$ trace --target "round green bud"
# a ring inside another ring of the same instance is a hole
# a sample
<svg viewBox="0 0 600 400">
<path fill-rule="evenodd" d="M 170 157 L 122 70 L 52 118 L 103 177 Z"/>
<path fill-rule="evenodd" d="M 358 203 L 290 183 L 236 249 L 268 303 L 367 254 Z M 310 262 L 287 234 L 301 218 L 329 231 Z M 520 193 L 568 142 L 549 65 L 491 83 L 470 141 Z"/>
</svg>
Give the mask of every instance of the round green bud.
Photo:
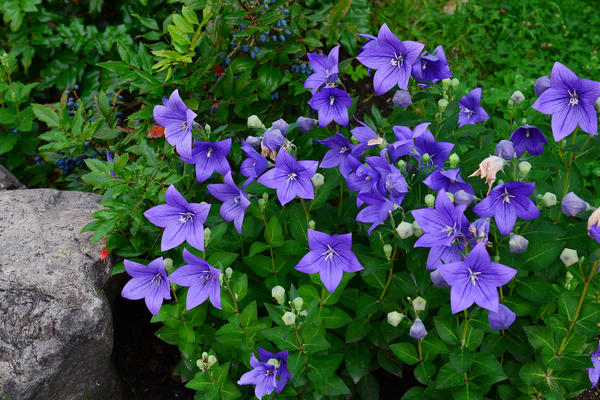
<svg viewBox="0 0 600 400">
<path fill-rule="evenodd" d="M 294 313 L 287 311 L 287 313 L 286 311 L 282 317 L 282 319 L 283 321 L 286 326 L 291 326 L 295 325 L 296 316 Z"/>
<path fill-rule="evenodd" d="M 391 256 L 393 248 L 392 247 L 390 244 L 385 244 L 383 247 L 383 249 L 385 256 L 389 259 Z"/>
<path fill-rule="evenodd" d="M 455 153 L 451 153 L 448 159 L 450 164 L 450 168 L 454 169 L 455 168 L 457 167 L 460 160 L 459 156 Z"/>
<path fill-rule="evenodd" d="M 435 196 L 431 194 L 427 194 L 424 199 L 425 203 L 428 208 L 433 208 L 435 204 Z"/>
<path fill-rule="evenodd" d="M 444 113 L 447 108 L 447 107 L 449 104 L 448 100 L 441 98 L 443 99 L 438 100 L 438 109 L 440 113 Z"/>
</svg>

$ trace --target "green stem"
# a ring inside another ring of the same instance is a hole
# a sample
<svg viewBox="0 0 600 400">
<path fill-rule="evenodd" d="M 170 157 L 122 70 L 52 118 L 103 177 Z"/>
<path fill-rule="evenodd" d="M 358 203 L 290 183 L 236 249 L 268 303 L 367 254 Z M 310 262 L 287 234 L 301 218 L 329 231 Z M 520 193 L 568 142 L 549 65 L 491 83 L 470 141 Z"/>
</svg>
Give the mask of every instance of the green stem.
<svg viewBox="0 0 600 400">
<path fill-rule="evenodd" d="M 265 227 L 265 231 L 267 235 L 267 239 L 269 242 L 269 246 L 270 255 L 272 266 L 272 272 L 275 276 L 276 272 L 273 251 L 271 246 L 272 242 L 271 235 L 268 228 L 268 224 L 264 213 L 263 212 L 262 217 Z"/>
<path fill-rule="evenodd" d="M 307 226 L 308 226 L 310 218 L 309 211 L 307 208 L 303 199 L 300 199 L 305 213 Z"/>
<path fill-rule="evenodd" d="M 464 326 L 462 335 L 461 340 L 461 348 L 464 348 L 466 338 L 466 334 L 468 329 L 469 322 L 468 313 L 466 309 L 465 308 L 464 313 L 465 324 Z"/>
<path fill-rule="evenodd" d="M 422 351 L 422 339 L 421 339 L 419 340 L 418 341 L 418 346 L 419 362 L 423 362 Z"/>
<path fill-rule="evenodd" d="M 296 326 L 296 335 L 300 350 L 300 352 L 304 352 L 303 343 L 299 333 L 299 330 L 302 325 L 302 323 L 301 323 L 297 325 Z"/>
</svg>

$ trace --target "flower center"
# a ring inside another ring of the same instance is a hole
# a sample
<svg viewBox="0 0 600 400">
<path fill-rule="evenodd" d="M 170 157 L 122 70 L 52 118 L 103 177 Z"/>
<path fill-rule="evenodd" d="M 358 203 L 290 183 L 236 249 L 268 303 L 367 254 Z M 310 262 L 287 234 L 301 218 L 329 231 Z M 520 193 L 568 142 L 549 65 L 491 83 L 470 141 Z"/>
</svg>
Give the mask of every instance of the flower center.
<svg viewBox="0 0 600 400">
<path fill-rule="evenodd" d="M 473 114 L 473 110 L 471 110 L 465 107 L 463 107 L 463 112 L 467 114 L 467 119 L 471 119 L 470 118 Z"/>
<path fill-rule="evenodd" d="M 515 196 L 508 193 L 507 189 L 505 187 L 504 189 L 504 193 L 502 193 L 499 197 L 499 198 L 502 197 L 502 201 L 506 203 L 510 203 L 510 198 L 514 198 Z"/>
<path fill-rule="evenodd" d="M 344 146 L 340 149 L 339 153 L 342 154 L 343 154 L 349 150 L 348 146 Z"/>
<path fill-rule="evenodd" d="M 390 61 L 393 66 L 400 68 L 403 66 L 404 62 L 404 58 L 402 54 L 398 54 L 394 52 L 394 59 L 393 57 Z"/>
<path fill-rule="evenodd" d="M 329 261 L 334 255 L 338 255 L 338 253 L 332 248 L 328 245 L 327 246 L 327 250 L 321 254 L 325 256 L 325 261 Z"/>
<path fill-rule="evenodd" d="M 467 268 L 467 269 L 469 273 L 468 280 L 470 280 L 474 287 L 476 285 L 476 281 L 480 280 L 479 279 L 478 275 L 482 274 L 481 273 L 481 272 L 474 271 L 469 268 Z"/>
<path fill-rule="evenodd" d="M 330 106 L 334 106 L 333 105 L 335 101 L 335 95 L 334 97 L 333 95 L 329 97 L 329 100 Z"/>
<path fill-rule="evenodd" d="M 183 130 L 186 131 L 190 128 L 189 127 L 187 121 L 184 121 L 182 124 Z"/>
<path fill-rule="evenodd" d="M 425 70 L 427 66 L 427 62 L 426 60 L 422 60 L 422 70 Z"/>
<path fill-rule="evenodd" d="M 448 224 L 443 230 L 442 228 L 442 232 L 448 232 L 447 237 L 450 237 L 456 235 L 457 232 L 456 223 L 455 221 L 453 225 L 451 228 Z"/>
<path fill-rule="evenodd" d="M 530 131 L 529 129 L 530 128 L 526 129 L 525 134 L 527 138 L 530 136 Z"/>
<path fill-rule="evenodd" d="M 194 213 L 190 212 L 179 212 L 181 213 L 177 213 L 180 215 L 179 220 L 180 223 L 184 224 L 188 222 L 188 221 L 192 221 L 193 222 Z"/>
<path fill-rule="evenodd" d="M 239 195 L 234 196 L 234 203 L 239 204 L 241 199 L 241 195 L 237 194 Z"/>
<path fill-rule="evenodd" d="M 569 96 L 570 94 L 569 105 L 572 107 L 579 104 L 579 96 L 574 89 L 572 93 L 570 90 L 568 90 Z"/>
<path fill-rule="evenodd" d="M 162 281 L 162 277 L 160 273 L 158 273 L 153 277 L 151 282 L 156 284 L 157 286 L 161 286 L 160 285 Z"/>
<path fill-rule="evenodd" d="M 298 175 L 294 172 L 290 172 L 288 175 L 288 176 L 287 180 L 290 181 L 295 181 L 297 176 Z"/>
<path fill-rule="evenodd" d="M 214 148 L 213 147 L 209 147 L 207 150 L 207 153 L 206 157 L 209 158 L 210 158 L 212 153 L 214 152 Z"/>
</svg>

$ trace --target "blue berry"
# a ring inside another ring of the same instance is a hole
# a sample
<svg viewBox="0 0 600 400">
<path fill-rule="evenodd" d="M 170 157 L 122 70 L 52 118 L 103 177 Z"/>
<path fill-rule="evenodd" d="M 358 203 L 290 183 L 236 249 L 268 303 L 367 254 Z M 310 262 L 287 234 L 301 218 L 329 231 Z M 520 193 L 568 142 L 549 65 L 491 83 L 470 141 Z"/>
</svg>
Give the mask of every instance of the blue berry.
<svg viewBox="0 0 600 400">
<path fill-rule="evenodd" d="M 289 14 L 290 11 L 288 9 L 284 9 L 284 14 Z"/>
<path fill-rule="evenodd" d="M 9 131 L 15 134 L 17 134 L 19 131 L 15 129 L 12 129 Z"/>
<path fill-rule="evenodd" d="M 279 8 L 280 10 L 284 10 L 284 6 L 282 4 Z"/>
<path fill-rule="evenodd" d="M 120 111 L 118 111 L 117 114 L 117 116 L 120 116 L 124 114 Z"/>
<path fill-rule="evenodd" d="M 70 90 L 66 89 L 68 90 L 65 90 L 65 94 L 69 95 L 70 94 Z"/>
<path fill-rule="evenodd" d="M 280 35 L 279 38 L 279 39 L 281 42 L 285 42 L 285 37 L 284 35 Z"/>
<path fill-rule="evenodd" d="M 284 32 L 284 34 L 289 36 L 290 34 L 291 36 L 291 31 L 289 29 L 285 29 Z"/>
<path fill-rule="evenodd" d="M 76 83 L 76 85 L 74 85 L 74 89 L 77 90 L 79 89 L 79 87 Z"/>
<path fill-rule="evenodd" d="M 247 52 L 249 51 L 249 46 L 247 45 L 242 45 L 241 47 L 241 51 L 246 53 Z"/>
<path fill-rule="evenodd" d="M 251 58 L 255 58 L 256 57 L 256 53 L 253 52 L 250 54 Z"/>
<path fill-rule="evenodd" d="M 124 97 L 121 95 L 120 96 L 119 94 L 118 99 L 123 100 Z"/>
<path fill-rule="evenodd" d="M 243 24 L 241 24 L 240 23 L 239 28 L 243 30 L 244 28 L 245 30 L 245 25 Z"/>
<path fill-rule="evenodd" d="M 272 35 L 271 38 L 274 42 L 277 41 L 277 36 L 276 35 Z"/>
<path fill-rule="evenodd" d="M 91 158 L 96 158 L 98 155 L 99 154 L 95 151 L 93 151 L 90 155 Z"/>
<path fill-rule="evenodd" d="M 257 46 L 254 46 L 253 49 L 254 52 L 258 53 L 260 50 L 261 49 Z"/>
<path fill-rule="evenodd" d="M 279 22 L 281 27 L 285 27 L 287 23 L 286 22 L 285 20 L 280 20 Z"/>
<path fill-rule="evenodd" d="M 90 142 L 89 141 L 85 141 L 84 144 L 85 147 L 89 147 L 90 146 Z"/>
<path fill-rule="evenodd" d="M 224 63 L 226 67 L 227 66 L 229 65 L 231 60 L 230 59 L 229 57 L 228 57 L 224 59 Z"/>
<path fill-rule="evenodd" d="M 92 121 L 96 119 L 96 116 L 91 116 L 87 119 L 90 121 Z"/>
<path fill-rule="evenodd" d="M 112 95 L 113 93 L 112 89 L 111 91 L 108 91 L 107 93 L 108 95 Z"/>
<path fill-rule="evenodd" d="M 269 9 L 269 6 L 267 5 L 265 5 L 264 8 L 265 11 Z"/>
</svg>

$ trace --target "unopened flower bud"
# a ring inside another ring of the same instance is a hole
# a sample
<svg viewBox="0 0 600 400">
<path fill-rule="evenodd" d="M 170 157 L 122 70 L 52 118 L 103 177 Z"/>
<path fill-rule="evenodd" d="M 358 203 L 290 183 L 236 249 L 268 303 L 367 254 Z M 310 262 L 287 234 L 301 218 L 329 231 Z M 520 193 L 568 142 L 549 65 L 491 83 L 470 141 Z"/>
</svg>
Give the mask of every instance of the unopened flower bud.
<svg viewBox="0 0 600 400">
<path fill-rule="evenodd" d="M 473 201 L 474 197 L 475 196 L 461 189 L 454 194 L 454 201 L 456 205 L 470 205 Z"/>
<path fill-rule="evenodd" d="M 460 82 L 457 78 L 453 78 L 451 79 L 451 83 L 450 85 L 454 91 L 455 90 L 458 89 Z"/>
<path fill-rule="evenodd" d="M 446 78 L 441 81 L 443 90 L 445 91 L 446 90 L 450 87 L 451 81 L 451 79 L 450 78 Z"/>
<path fill-rule="evenodd" d="M 449 285 L 444 279 L 439 269 L 435 269 L 437 270 L 432 271 L 430 275 L 430 278 L 434 286 L 441 288 L 448 287 Z"/>
<path fill-rule="evenodd" d="M 567 267 L 572 265 L 578 262 L 579 260 L 578 255 L 576 250 L 565 248 L 562 252 L 560 256 L 560 259 Z"/>
<path fill-rule="evenodd" d="M 212 355 L 209 355 L 207 359 L 207 367 L 209 368 L 217 362 L 217 360 L 216 356 Z"/>
<path fill-rule="evenodd" d="M 441 98 L 443 99 L 438 100 L 438 109 L 440 113 L 444 113 L 447 108 L 447 107 L 449 104 L 448 100 Z"/>
<path fill-rule="evenodd" d="M 298 311 L 299 311 L 302 309 L 303 305 L 303 298 L 301 297 L 296 297 L 292 302 L 293 307 Z"/>
<path fill-rule="evenodd" d="M 268 201 L 269 197 L 268 193 L 264 192 L 263 191 L 262 197 L 261 195 L 262 199 L 265 199 L 263 200 Z"/>
<path fill-rule="evenodd" d="M 515 234 L 511 234 L 510 236 L 509 243 L 509 248 L 511 253 L 522 253 L 526 251 L 528 246 L 528 240 L 522 236 L 520 235 Z"/>
<path fill-rule="evenodd" d="M 232 268 L 228 267 L 227 267 L 225 271 L 225 274 L 228 280 L 231 279 L 233 272 Z"/>
<path fill-rule="evenodd" d="M 514 101 L 511 99 L 510 98 L 507 102 L 507 104 L 510 110 L 511 109 L 514 107 Z"/>
<path fill-rule="evenodd" d="M 315 188 L 317 189 L 323 185 L 324 183 L 324 176 L 320 173 L 317 172 L 311 179 L 312 182 Z"/>
<path fill-rule="evenodd" d="M 586 211 L 588 204 L 572 192 L 568 192 L 563 198 L 561 202 L 561 211 L 566 215 L 571 216 L 575 216 L 581 212 Z"/>
<path fill-rule="evenodd" d="M 406 163 L 404 160 L 400 160 L 396 162 L 396 166 L 400 169 L 403 169 L 405 167 Z"/>
<path fill-rule="evenodd" d="M 397 327 L 402 320 L 405 316 L 403 313 L 400 313 L 396 311 L 392 311 L 394 312 L 389 312 L 387 315 L 387 320 L 389 324 L 395 327 Z"/>
<path fill-rule="evenodd" d="M 167 272 L 167 273 L 171 273 L 173 269 L 173 260 L 170 258 L 164 258 L 163 260 L 164 266 Z"/>
<path fill-rule="evenodd" d="M 313 128 L 315 124 L 315 119 L 302 116 L 296 120 L 298 130 L 302 133 L 305 133 Z"/>
<path fill-rule="evenodd" d="M 283 321 L 286 326 L 291 326 L 295 324 L 296 316 L 294 313 L 287 311 L 287 313 L 286 311 L 282 317 L 282 319 Z"/>
<path fill-rule="evenodd" d="M 512 142 L 507 140 L 501 140 L 497 145 L 495 149 L 495 155 L 502 158 L 506 160 L 509 160 L 514 158 L 516 154 L 515 153 L 514 147 Z"/>
<path fill-rule="evenodd" d="M 453 169 L 457 167 L 460 160 L 459 156 L 455 153 L 451 153 L 448 159 L 450 164 L 450 168 Z"/>
<path fill-rule="evenodd" d="M 208 243 L 210 241 L 211 233 L 212 232 L 210 228 L 206 227 L 204 230 L 204 233 L 205 243 Z"/>
<path fill-rule="evenodd" d="M 431 156 L 427 153 L 426 153 L 421 156 L 421 162 L 423 165 L 427 165 L 430 161 L 431 160 Z"/>
<path fill-rule="evenodd" d="M 306 317 L 308 315 L 307 310 L 303 310 L 301 311 L 300 311 L 299 315 L 302 316 Z"/>
<path fill-rule="evenodd" d="M 550 78 L 547 76 L 543 76 L 535 80 L 534 87 L 534 91 L 535 95 L 539 97 L 545 91 L 550 88 Z"/>
<path fill-rule="evenodd" d="M 205 124 L 204 126 L 204 130 L 206 134 L 206 135 L 210 135 L 212 131 L 211 128 L 212 127 L 208 124 Z"/>
<path fill-rule="evenodd" d="M 400 108 L 405 108 L 411 105 L 412 103 L 410 92 L 406 90 L 396 90 L 392 100 L 395 105 Z"/>
<path fill-rule="evenodd" d="M 219 280 L 220 286 L 223 286 L 224 280 L 224 276 L 223 274 L 219 274 L 218 278 Z"/>
<path fill-rule="evenodd" d="M 266 199 L 260 198 L 259 197 L 258 202 L 259 207 L 262 211 L 266 207 L 266 203 L 268 203 L 264 200 Z"/>
<path fill-rule="evenodd" d="M 555 194 L 550 192 L 546 192 L 542 197 L 542 205 L 547 208 L 555 206 L 557 203 L 557 198 Z"/>
<path fill-rule="evenodd" d="M 412 300 L 412 304 L 415 311 L 422 311 L 425 309 L 427 302 L 426 300 L 419 296 L 419 297 L 416 298 Z"/>
<path fill-rule="evenodd" d="M 525 178 L 528 174 L 530 171 L 532 167 L 530 163 L 526 161 L 523 161 L 518 164 L 518 169 L 520 178 Z"/>
<path fill-rule="evenodd" d="M 385 244 L 383 247 L 383 252 L 384 250 L 385 257 L 389 259 L 391 256 L 393 248 L 392 247 L 390 244 Z"/>
<path fill-rule="evenodd" d="M 431 194 L 427 194 L 424 200 L 427 207 L 432 208 L 434 207 L 435 201 L 435 196 Z"/>
<path fill-rule="evenodd" d="M 276 285 L 278 286 L 273 287 L 271 292 L 272 296 L 277 302 L 277 303 L 281 305 L 284 303 L 285 299 L 285 290 L 282 286 Z"/>
<path fill-rule="evenodd" d="M 569 290 L 571 290 L 573 288 L 572 281 L 574 277 L 572 273 L 569 271 L 567 271 L 565 275 L 565 285 L 563 286 Z"/>
<path fill-rule="evenodd" d="M 396 231 L 401 239 L 406 239 L 413 235 L 413 228 L 412 224 L 405 221 L 403 221 L 397 226 Z"/>
<path fill-rule="evenodd" d="M 427 335 L 427 331 L 424 325 L 418 316 L 413 323 L 410 328 L 409 335 L 413 338 L 419 340 L 424 339 Z"/>
<path fill-rule="evenodd" d="M 498 255 L 494 255 L 496 256 L 492 257 L 492 260 L 495 262 L 500 262 L 500 256 Z"/>
<path fill-rule="evenodd" d="M 289 128 L 289 124 L 284 120 L 281 118 L 273 122 L 271 128 L 279 130 L 283 135 L 286 135 Z"/>
<path fill-rule="evenodd" d="M 254 136 L 250 136 L 245 139 L 246 143 L 250 144 L 255 150 L 260 151 L 261 147 L 261 143 L 262 139 L 260 137 Z"/>
<path fill-rule="evenodd" d="M 527 125 L 527 120 L 526 118 L 522 118 L 521 121 L 521 126 L 523 126 Z"/>
<path fill-rule="evenodd" d="M 422 229 L 420 227 L 417 222 L 418 221 L 414 221 L 412 225 L 413 227 L 413 232 L 416 237 L 420 237 L 423 233 Z"/>
<path fill-rule="evenodd" d="M 258 116 L 254 115 L 250 115 L 247 120 L 247 124 L 248 128 L 255 129 L 265 129 L 265 127 L 261 120 L 260 120 Z"/>
<path fill-rule="evenodd" d="M 522 92 L 518 90 L 517 90 L 512 94 L 510 99 L 517 105 L 521 104 L 525 99 L 525 98 Z"/>
<path fill-rule="evenodd" d="M 315 221 L 314 220 L 310 220 L 308 223 L 308 227 L 313 230 L 315 229 L 316 225 Z"/>
</svg>

